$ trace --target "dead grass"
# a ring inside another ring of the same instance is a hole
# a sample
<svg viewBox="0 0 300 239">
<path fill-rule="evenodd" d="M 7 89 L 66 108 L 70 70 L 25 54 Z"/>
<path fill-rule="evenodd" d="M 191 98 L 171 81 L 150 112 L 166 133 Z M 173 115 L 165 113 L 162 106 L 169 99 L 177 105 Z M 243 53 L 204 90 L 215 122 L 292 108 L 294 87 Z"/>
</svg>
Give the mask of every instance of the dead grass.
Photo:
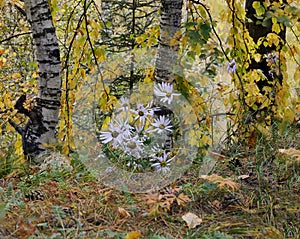
<svg viewBox="0 0 300 239">
<path fill-rule="evenodd" d="M 300 191 L 299 162 L 292 158 L 278 152 L 279 148 L 299 147 L 299 138 L 287 135 L 272 142 L 260 140 L 252 148 L 238 147 L 222 152 L 226 157 L 219 160 L 211 173 L 219 177 L 202 178 L 198 176 L 199 167 L 195 165 L 178 181 L 166 188 L 161 190 L 159 194 L 134 194 L 117 191 L 102 184 L 90 175 L 79 163 L 75 161 L 72 172 L 64 171 L 38 172 L 33 169 L 5 177 L 0 180 L 0 186 L 3 190 L 0 194 L 2 215 L 0 225 L 0 238 L 139 238 L 130 236 L 129 232 L 137 231 L 141 234 L 141 238 L 250 238 L 300 238 Z M 188 228 L 181 216 L 188 212 L 192 212 L 203 220 L 201 224 L 195 228 Z M 233 183 L 239 187 L 232 187 Z"/>
</svg>

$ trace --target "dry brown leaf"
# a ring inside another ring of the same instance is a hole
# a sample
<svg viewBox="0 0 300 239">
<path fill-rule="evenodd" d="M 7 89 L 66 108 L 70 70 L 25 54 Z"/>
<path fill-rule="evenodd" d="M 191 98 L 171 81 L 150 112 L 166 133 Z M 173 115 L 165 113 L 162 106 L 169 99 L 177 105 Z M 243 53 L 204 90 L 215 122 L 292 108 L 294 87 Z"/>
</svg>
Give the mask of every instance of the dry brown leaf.
<svg viewBox="0 0 300 239">
<path fill-rule="evenodd" d="M 233 190 L 236 190 L 240 187 L 239 186 L 236 182 L 233 181 L 229 178 L 224 178 L 218 175 L 214 174 L 210 175 L 205 175 L 199 176 L 203 179 L 210 182 L 218 184 L 218 187 L 221 189 L 225 188 Z"/>
<path fill-rule="evenodd" d="M 192 213 L 189 212 L 187 213 L 186 214 L 182 216 L 182 219 L 186 222 L 188 227 L 191 229 L 196 227 L 202 223 L 202 219 L 200 218 L 196 215 Z"/>
<path fill-rule="evenodd" d="M 221 208 L 221 204 L 222 205 L 220 201 L 218 200 L 214 200 L 212 203 L 212 205 L 216 208 Z"/>
<path fill-rule="evenodd" d="M 140 236 L 142 236 L 140 232 L 135 231 L 131 231 L 133 232 L 129 232 L 126 236 L 126 239 L 137 239 L 142 237 Z"/>
<path fill-rule="evenodd" d="M 176 201 L 179 206 L 185 206 L 186 202 L 187 202 L 191 201 L 189 197 L 182 193 L 181 192 L 178 196 L 177 198 L 176 196 Z"/>
<path fill-rule="evenodd" d="M 279 152 L 287 155 L 291 157 L 295 157 L 298 163 L 300 163 L 300 150 L 298 150 L 294 148 L 290 148 L 288 149 L 279 149 Z"/>
<path fill-rule="evenodd" d="M 123 208 L 122 207 L 118 207 L 118 215 L 122 218 L 126 218 L 131 216 L 129 212 Z"/>
</svg>

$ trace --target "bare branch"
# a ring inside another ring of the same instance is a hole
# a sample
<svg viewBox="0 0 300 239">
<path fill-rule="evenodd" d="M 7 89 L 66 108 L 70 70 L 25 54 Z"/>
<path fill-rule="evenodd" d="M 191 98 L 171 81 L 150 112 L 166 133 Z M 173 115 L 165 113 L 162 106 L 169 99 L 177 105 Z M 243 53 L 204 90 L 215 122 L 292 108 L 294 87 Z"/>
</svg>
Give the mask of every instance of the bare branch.
<svg viewBox="0 0 300 239">
<path fill-rule="evenodd" d="M 6 42 L 11 40 L 11 39 L 19 37 L 25 35 L 31 34 L 33 32 L 23 32 L 25 33 L 21 33 L 14 35 L 13 35 L 5 39 L 1 40 L 0 39 L 0 43 Z"/>
</svg>

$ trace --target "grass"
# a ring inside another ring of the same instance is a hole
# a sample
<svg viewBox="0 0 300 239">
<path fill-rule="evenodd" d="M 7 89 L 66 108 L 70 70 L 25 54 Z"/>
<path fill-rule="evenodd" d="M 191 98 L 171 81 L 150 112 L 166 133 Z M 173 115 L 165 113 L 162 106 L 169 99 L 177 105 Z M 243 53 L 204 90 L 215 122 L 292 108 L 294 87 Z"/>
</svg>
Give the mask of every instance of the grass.
<svg viewBox="0 0 300 239">
<path fill-rule="evenodd" d="M 117 191 L 102 184 L 89 173 L 75 158 L 72 163 L 73 170 L 51 170 L 40 172 L 35 168 L 29 167 L 14 174 L 7 175 L 0 180 L 0 208 L 1 212 L 0 227 L 0 238 L 139 238 L 129 233 L 135 231 L 140 233 L 142 238 L 158 239 L 183 238 L 191 239 L 196 238 L 214 239 L 245 238 L 268 238 L 272 239 L 291 238 L 300 238 L 300 164 L 294 159 L 278 152 L 278 148 L 286 148 L 299 147 L 299 128 L 289 129 L 281 135 L 268 140 L 261 136 L 252 147 L 238 146 L 233 146 L 221 153 L 226 157 L 219 159 L 211 173 L 215 178 L 201 178 L 198 174 L 200 165 L 194 164 L 185 175 L 159 193 L 160 199 L 157 194 L 135 194 Z M 189 228 L 181 216 L 188 212 L 194 213 L 202 219 L 202 223 L 194 228 Z M 190 200 L 177 204 L 180 193 Z"/>
</svg>

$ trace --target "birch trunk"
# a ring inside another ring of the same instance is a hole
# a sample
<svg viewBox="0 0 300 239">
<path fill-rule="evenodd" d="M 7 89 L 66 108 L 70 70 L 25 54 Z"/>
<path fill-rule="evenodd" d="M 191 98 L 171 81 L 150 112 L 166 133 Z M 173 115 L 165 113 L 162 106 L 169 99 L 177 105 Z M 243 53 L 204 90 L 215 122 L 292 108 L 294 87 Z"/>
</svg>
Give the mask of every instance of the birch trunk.
<svg viewBox="0 0 300 239">
<path fill-rule="evenodd" d="M 174 72 L 178 64 L 178 43 L 171 47 L 171 40 L 176 37 L 176 33 L 180 30 L 182 19 L 182 14 L 183 0 L 161 0 L 161 5 L 160 32 L 159 45 L 158 50 L 158 54 L 156 59 L 155 74 L 155 82 L 174 82 Z"/>
<path fill-rule="evenodd" d="M 39 74 L 38 83 L 38 94 L 36 106 L 30 111 L 25 110 L 23 106 L 25 97 L 21 98 L 17 101 L 16 107 L 20 113 L 27 115 L 30 119 L 26 126 L 18 129 L 18 132 L 22 134 L 24 155 L 35 158 L 45 151 L 45 145 L 53 143 L 55 136 L 55 131 L 59 116 L 61 92 L 61 66 L 58 42 L 56 35 L 48 2 L 48 0 L 25 0 L 25 8 L 27 17 L 31 24 L 36 51 L 36 58 L 38 65 Z"/>
<path fill-rule="evenodd" d="M 178 54 L 179 44 L 171 44 L 175 37 L 177 37 L 176 34 L 180 31 L 182 19 L 182 14 L 183 0 L 161 0 L 160 32 L 159 41 L 158 51 L 155 64 L 154 77 L 155 84 L 158 84 L 164 82 L 174 83 L 175 79 L 176 72 L 178 72 Z M 168 118 L 172 118 L 173 110 L 166 106 L 161 104 L 158 99 L 154 98 L 154 102 L 156 106 L 159 106 L 160 110 L 156 111 L 156 115 L 164 115 Z M 167 134 L 164 138 L 164 146 L 169 149 L 172 149 L 173 145 L 173 134 Z"/>
</svg>

